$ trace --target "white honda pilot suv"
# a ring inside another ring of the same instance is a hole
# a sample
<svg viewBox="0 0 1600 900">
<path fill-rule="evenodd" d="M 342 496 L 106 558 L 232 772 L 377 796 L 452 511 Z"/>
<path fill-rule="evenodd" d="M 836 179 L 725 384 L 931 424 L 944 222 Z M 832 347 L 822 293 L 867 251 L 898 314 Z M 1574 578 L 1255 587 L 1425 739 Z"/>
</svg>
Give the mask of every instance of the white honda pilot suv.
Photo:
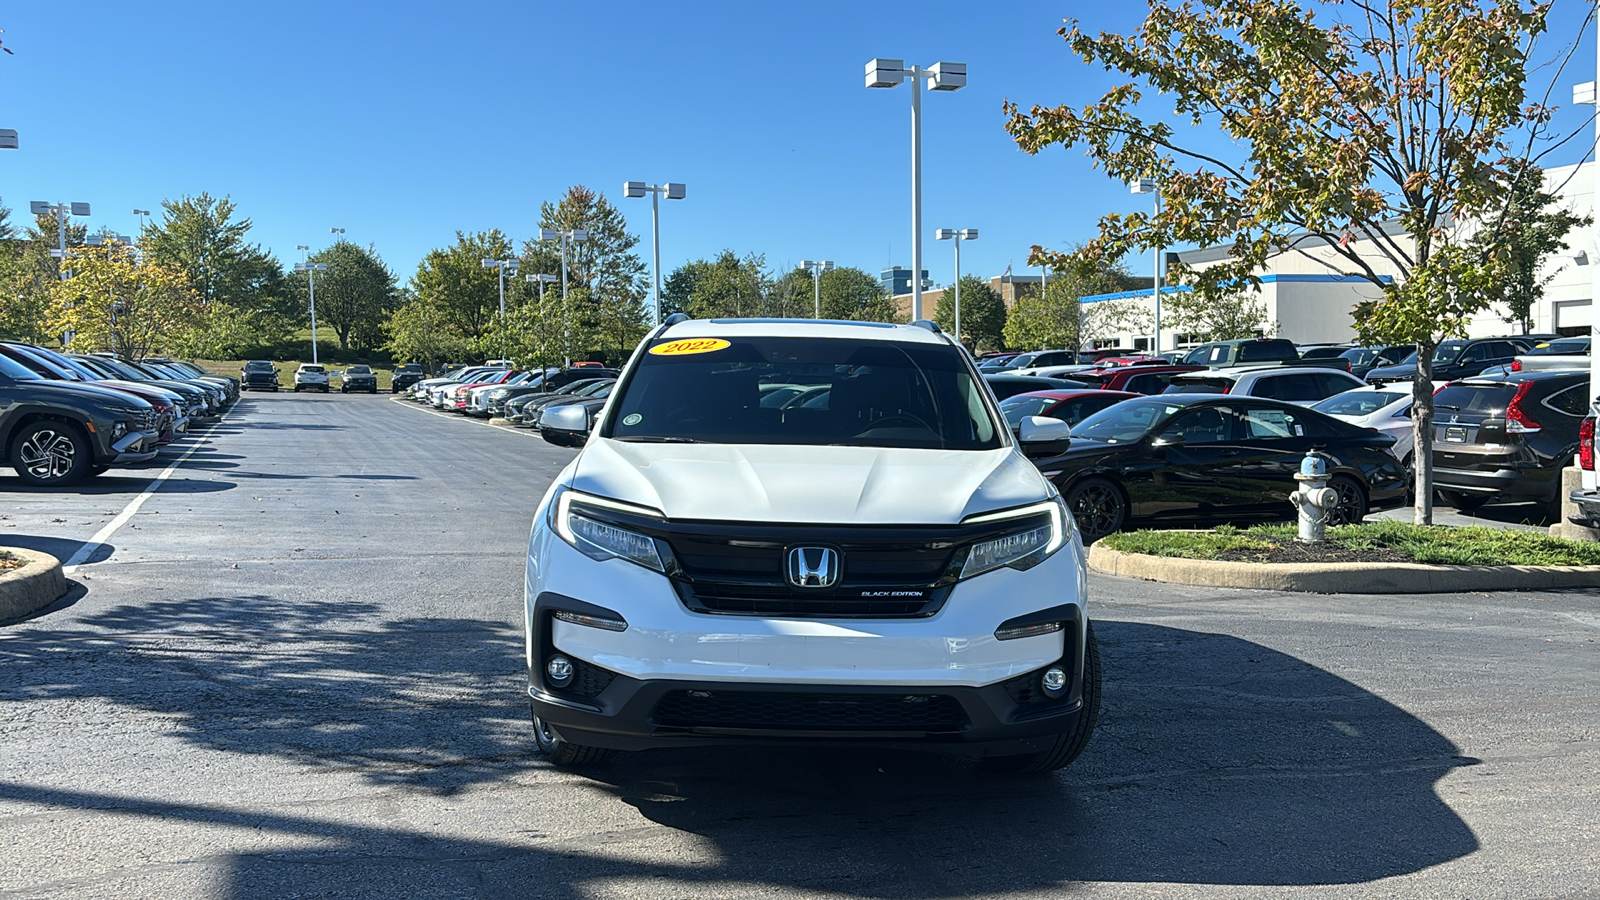
<svg viewBox="0 0 1600 900">
<path fill-rule="evenodd" d="M 673 315 L 640 344 L 592 428 L 583 406 L 554 407 L 541 415 L 546 439 L 583 447 L 544 496 L 533 523 L 526 570 L 526 650 L 534 731 L 541 751 L 558 766 L 601 762 L 618 750 L 772 741 L 893 746 L 967 753 L 1009 770 L 1043 772 L 1069 764 L 1083 749 L 1095 725 L 1100 693 L 1099 654 L 1086 609 L 1086 556 L 1074 522 L 1058 494 L 1022 452 L 1059 453 L 1069 436 L 1065 422 L 1035 417 L 1023 420 L 1016 442 L 967 354 L 935 326 L 777 320 L 689 320 Z"/>
</svg>

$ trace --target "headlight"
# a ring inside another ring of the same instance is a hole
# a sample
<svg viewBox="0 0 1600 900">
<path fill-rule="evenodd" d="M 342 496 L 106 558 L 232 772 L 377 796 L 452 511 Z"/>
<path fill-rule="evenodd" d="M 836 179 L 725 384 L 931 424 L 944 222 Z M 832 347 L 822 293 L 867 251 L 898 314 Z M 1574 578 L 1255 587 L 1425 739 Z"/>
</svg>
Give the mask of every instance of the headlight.
<svg viewBox="0 0 1600 900">
<path fill-rule="evenodd" d="M 623 559 L 658 572 L 664 572 L 664 566 L 652 538 L 585 514 L 585 507 L 596 510 L 609 508 L 636 514 L 651 514 L 647 510 L 562 488 L 550 507 L 550 525 L 561 538 L 585 555 L 596 560 Z"/>
<path fill-rule="evenodd" d="M 1068 517 L 1064 503 L 1058 495 L 1047 501 L 1018 509 L 967 519 L 967 524 L 1010 519 L 1036 519 L 1041 513 L 1048 514 L 1048 522 L 1019 529 L 1011 533 L 975 544 L 970 549 L 960 577 L 964 579 L 1002 567 L 1025 570 L 1038 564 L 1060 549 L 1067 541 L 1069 534 Z"/>
<path fill-rule="evenodd" d="M 488 393 L 489 399 L 501 399 L 505 397 L 509 394 L 509 390 L 503 389 L 498 389 Z"/>
<path fill-rule="evenodd" d="M 127 434 L 129 427 L 128 423 L 123 421 L 118 421 L 113 424 L 112 431 L 112 440 L 116 440 L 121 438 Z"/>
</svg>

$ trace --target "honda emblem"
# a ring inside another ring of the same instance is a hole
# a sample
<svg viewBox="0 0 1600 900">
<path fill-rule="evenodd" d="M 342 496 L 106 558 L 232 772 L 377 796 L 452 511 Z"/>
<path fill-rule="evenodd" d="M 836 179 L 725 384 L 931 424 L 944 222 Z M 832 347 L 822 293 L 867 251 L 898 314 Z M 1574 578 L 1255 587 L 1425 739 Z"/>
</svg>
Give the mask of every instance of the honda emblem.
<svg viewBox="0 0 1600 900">
<path fill-rule="evenodd" d="M 786 562 L 786 578 L 792 586 L 800 588 L 832 588 L 839 579 L 840 566 L 839 552 L 829 547 L 795 547 L 788 550 Z"/>
</svg>

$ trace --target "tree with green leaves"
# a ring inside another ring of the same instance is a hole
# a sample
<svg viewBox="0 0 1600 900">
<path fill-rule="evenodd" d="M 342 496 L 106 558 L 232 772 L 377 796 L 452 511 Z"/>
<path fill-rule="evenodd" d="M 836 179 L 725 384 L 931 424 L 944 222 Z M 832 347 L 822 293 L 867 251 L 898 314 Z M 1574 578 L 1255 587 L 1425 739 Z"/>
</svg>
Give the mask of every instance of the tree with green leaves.
<svg viewBox="0 0 1600 900">
<path fill-rule="evenodd" d="M 431 250 L 420 263 L 411 283 L 414 303 L 426 303 L 431 311 L 428 317 L 452 335 L 462 339 L 475 348 L 494 326 L 499 314 L 499 274 L 496 269 L 483 267 L 482 259 L 503 259 L 513 256 L 512 242 L 498 229 L 469 235 L 458 230 L 455 243 L 449 247 Z"/>
<path fill-rule="evenodd" d="M 1508 173 L 1550 129 L 1551 111 L 1526 84 L 1537 40 L 1546 30 L 1549 6 L 1505 0 L 1374 0 L 1347 4 L 1210 0 L 1204 3 L 1155 1 L 1140 27 L 1130 35 L 1087 33 L 1072 21 L 1059 32 L 1076 56 L 1127 79 L 1084 108 L 1006 105 L 1009 134 L 1030 154 L 1058 145 L 1084 148 L 1099 168 L 1118 181 L 1155 178 L 1164 201 L 1159 212 L 1105 215 L 1095 238 L 1073 256 L 1035 247 L 1032 264 L 1091 266 L 1132 252 L 1187 244 L 1228 249 L 1226 258 L 1200 271 L 1175 266 L 1174 273 L 1203 303 L 1257 284 L 1267 259 L 1288 252 L 1328 260 L 1334 272 L 1368 282 L 1377 298 L 1356 307 L 1356 328 L 1364 341 L 1414 344 L 1420 360 L 1414 390 L 1417 523 L 1431 523 L 1432 399 L 1430 362 L 1434 348 L 1496 299 L 1491 287 L 1502 282 L 1503 257 L 1467 248 L 1463 223 L 1505 219 Z M 1159 94 L 1191 130 L 1181 131 L 1162 120 L 1147 89 Z M 1332 256 L 1317 257 L 1303 246 L 1306 234 L 1320 239 Z M 1220 130 L 1223 142 L 1201 141 L 1201 128 Z"/>
<path fill-rule="evenodd" d="M 1594 223 L 1591 216 L 1578 217 L 1560 205 L 1556 196 L 1544 190 L 1544 172 L 1538 165 L 1528 163 L 1513 167 L 1507 174 L 1510 180 L 1504 214 L 1473 235 L 1468 245 L 1483 255 L 1502 254 L 1506 264 L 1505 278 L 1499 289 L 1499 304 L 1505 312 L 1504 320 L 1525 334 L 1533 329 L 1532 312 L 1554 274 L 1540 276 L 1541 265 L 1552 255 L 1568 247 L 1566 236 L 1575 227 L 1585 227 Z"/>
<path fill-rule="evenodd" d="M 1037 287 L 1030 291 L 1021 291 L 1008 314 L 1003 331 L 1005 347 L 1024 350 L 1057 349 L 1077 349 L 1092 341 L 1125 330 L 1137 333 L 1144 331 L 1137 304 L 1121 304 L 1109 301 L 1085 305 L 1080 302 L 1083 297 L 1117 293 L 1133 289 L 1139 284 L 1122 262 L 1115 261 L 1093 268 L 1075 266 L 1052 272 L 1041 295 Z"/>
<path fill-rule="evenodd" d="M 383 322 L 397 307 L 398 289 L 395 276 L 372 247 L 363 248 L 351 242 L 342 240 L 309 257 L 308 262 L 325 264 L 328 270 L 316 274 L 316 309 L 318 323 L 332 329 L 337 337 L 341 350 L 378 348 L 383 342 Z M 295 292 L 309 305 L 309 279 L 301 278 L 296 281 Z"/>
<path fill-rule="evenodd" d="M 964 275 L 960 280 L 961 320 L 961 333 L 959 340 L 976 354 L 1005 347 L 1006 307 L 1001 297 L 986 280 L 974 275 Z M 955 334 L 955 290 L 948 286 L 942 292 L 936 306 L 934 322 L 948 333 Z"/>
<path fill-rule="evenodd" d="M 154 263 L 141 264 L 133 249 L 114 240 L 101 245 L 76 248 L 71 263 L 72 277 L 52 285 L 47 328 L 54 333 L 73 334 L 72 347 L 92 351 L 109 351 L 128 358 L 141 358 L 158 349 L 170 349 L 177 336 L 195 327 L 205 317 L 205 309 L 188 283 L 186 273 L 176 267 Z"/>
<path fill-rule="evenodd" d="M 476 353 L 476 344 L 465 337 L 448 322 L 448 318 L 438 304 L 427 298 L 412 296 L 395 309 L 385 324 L 388 339 L 385 346 L 396 362 L 416 362 L 431 368 L 444 362 L 465 360 Z"/>
<path fill-rule="evenodd" d="M 644 264 L 634 250 L 640 238 L 627 231 L 625 218 L 601 193 L 580 185 L 569 188 L 558 202 L 541 204 L 540 228 L 560 232 L 587 231 L 586 239 L 567 244 L 567 297 L 562 309 L 562 332 L 571 336 L 570 358 L 614 354 L 631 350 L 647 331 L 651 314 L 645 304 L 648 293 Z M 522 256 L 522 273 L 546 272 L 560 276 L 560 239 L 526 241 Z M 520 295 L 524 302 L 536 294 L 537 285 L 529 285 Z M 559 295 L 562 286 L 559 282 L 553 286 Z"/>
<path fill-rule="evenodd" d="M 696 319 L 721 318 L 762 317 L 769 315 L 768 298 L 770 278 L 765 269 L 765 256 L 753 253 L 740 257 L 731 249 L 723 251 L 713 260 L 697 260 L 681 265 L 663 282 L 664 308 L 669 302 L 673 311 L 682 311 Z"/>
<path fill-rule="evenodd" d="M 820 284 L 822 318 L 828 319 L 893 323 L 898 319 L 896 308 L 892 297 L 886 292 L 878 279 L 866 272 L 854 267 L 838 267 L 822 274 Z"/>
<path fill-rule="evenodd" d="M 148 222 L 138 242 L 149 262 L 181 269 L 203 304 L 226 303 L 247 314 L 270 314 L 290 327 L 297 327 L 305 314 L 290 293 L 282 265 L 257 244 L 247 242 L 252 223 L 249 218 L 235 218 L 236 206 L 229 197 L 215 198 L 206 193 L 163 201 L 160 216 Z M 263 325 L 271 319 L 262 317 Z"/>
</svg>

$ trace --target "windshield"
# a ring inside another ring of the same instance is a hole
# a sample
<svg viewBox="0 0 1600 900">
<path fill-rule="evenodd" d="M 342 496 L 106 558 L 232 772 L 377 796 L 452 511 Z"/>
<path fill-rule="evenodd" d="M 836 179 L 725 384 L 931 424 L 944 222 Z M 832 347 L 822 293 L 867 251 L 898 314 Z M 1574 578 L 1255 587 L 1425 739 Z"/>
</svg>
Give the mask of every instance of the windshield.
<svg viewBox="0 0 1600 900">
<path fill-rule="evenodd" d="M 1183 404 L 1152 397 L 1129 399 L 1083 419 L 1072 431 L 1072 437 L 1112 443 L 1125 443 L 1141 439 L 1155 426 L 1183 409 Z"/>
<path fill-rule="evenodd" d="M 254 372 L 269 372 L 273 370 L 273 363 L 265 361 L 250 361 L 244 367 L 245 371 Z"/>
<path fill-rule="evenodd" d="M 1438 364 L 1448 364 L 1454 362 L 1463 352 L 1468 345 L 1461 342 L 1451 342 L 1442 344 L 1436 349 L 1433 355 L 1433 363 Z"/>
<path fill-rule="evenodd" d="M 19 363 L 0 353 L 0 374 L 13 380 L 20 381 L 28 381 L 41 380 L 40 376 Z"/>
<path fill-rule="evenodd" d="M 1044 415 L 1044 411 L 1052 407 L 1059 402 L 1058 398 L 1023 395 L 1017 395 L 1002 401 L 1000 405 L 1002 414 L 1008 426 L 1014 429 L 1020 427 L 1021 420 L 1026 417 Z"/>
<path fill-rule="evenodd" d="M 323 366 L 317 365 L 302 365 L 299 369 L 303 372 L 313 374 L 319 374 L 324 372 Z"/>
<path fill-rule="evenodd" d="M 347 367 L 346 374 L 361 375 L 371 374 L 371 370 L 368 366 L 360 365 Z"/>
<path fill-rule="evenodd" d="M 420 364 L 405 364 L 398 367 L 395 371 L 401 373 L 418 373 L 422 372 L 422 368 Z"/>
<path fill-rule="evenodd" d="M 1553 341 L 1541 344 L 1527 351 L 1525 355 L 1532 356 L 1555 355 L 1588 355 L 1590 351 L 1590 340 L 1586 338 L 1574 338 L 1572 339 Z"/>
<path fill-rule="evenodd" d="M 613 405 L 603 436 L 624 441 L 684 441 L 720 443 L 863 446 L 933 449 L 985 450 L 1003 447 L 1001 430 L 984 399 L 985 391 L 954 346 L 905 342 L 827 338 L 751 337 L 657 342 L 640 359 Z M 767 384 L 826 386 L 813 400 L 785 408 L 761 406 L 761 386 Z"/>
<path fill-rule="evenodd" d="M 1411 399 L 1410 393 L 1358 389 L 1332 396 L 1314 405 L 1313 409 L 1327 414 L 1354 417 L 1370 415 L 1390 405 Z"/>
</svg>

